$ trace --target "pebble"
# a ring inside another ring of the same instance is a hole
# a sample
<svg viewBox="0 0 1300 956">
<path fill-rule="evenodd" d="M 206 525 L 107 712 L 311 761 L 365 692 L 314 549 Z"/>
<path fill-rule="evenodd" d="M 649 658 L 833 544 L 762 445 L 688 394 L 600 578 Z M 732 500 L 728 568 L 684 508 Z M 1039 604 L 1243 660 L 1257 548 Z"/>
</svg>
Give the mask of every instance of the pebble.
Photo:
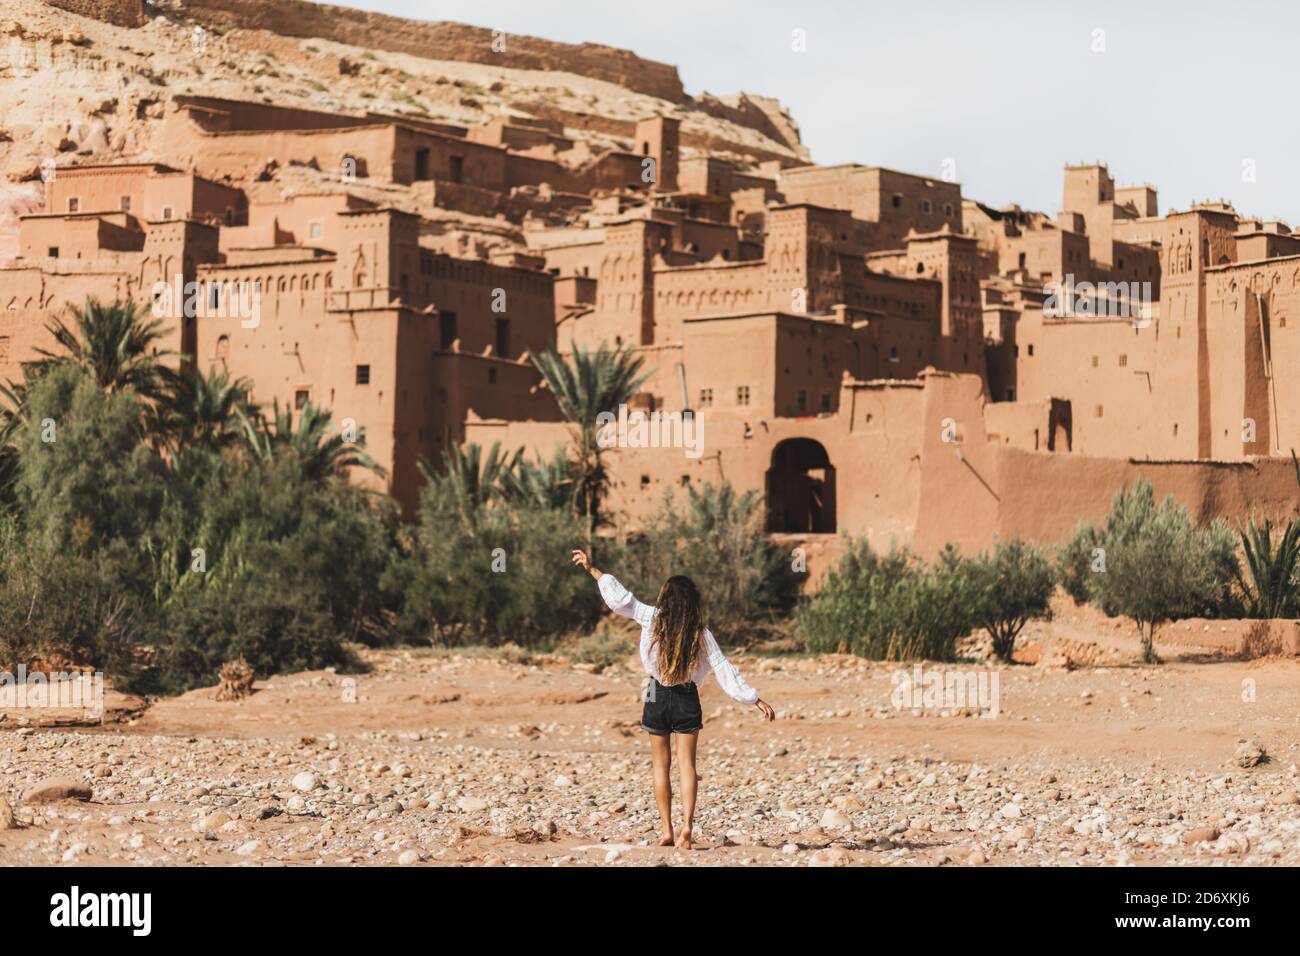
<svg viewBox="0 0 1300 956">
<path fill-rule="evenodd" d="M 22 803 L 39 803 L 54 802 L 70 799 L 86 801 L 92 797 L 91 788 L 71 778 L 52 778 L 28 789 L 23 795 Z"/>
<path fill-rule="evenodd" d="M 1186 844 L 1194 844 L 1204 842 L 1210 842 L 1218 839 L 1220 834 L 1218 829 L 1213 827 L 1200 827 L 1187 831 L 1184 835 L 1183 839 Z"/>
<path fill-rule="evenodd" d="M 820 825 L 823 829 L 832 830 L 845 830 L 852 829 L 852 823 L 846 815 L 837 809 L 832 808 L 826 810 L 821 817 L 820 821 Z"/>
</svg>

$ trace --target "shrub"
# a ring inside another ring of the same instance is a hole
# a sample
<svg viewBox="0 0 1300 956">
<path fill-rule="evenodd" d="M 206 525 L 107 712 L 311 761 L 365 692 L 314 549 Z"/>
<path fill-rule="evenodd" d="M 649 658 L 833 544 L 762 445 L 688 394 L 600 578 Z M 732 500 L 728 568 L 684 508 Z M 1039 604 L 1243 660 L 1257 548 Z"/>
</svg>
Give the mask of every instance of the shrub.
<svg viewBox="0 0 1300 956">
<path fill-rule="evenodd" d="M 733 637 L 757 623 L 767 621 L 794 605 L 798 584 L 789 552 L 772 543 L 765 533 L 762 497 L 755 491 L 738 494 L 730 484 L 705 484 L 700 490 L 688 485 L 686 501 L 667 495 L 659 511 L 651 518 L 643 534 L 627 547 L 626 582 L 643 602 L 653 602 L 665 578 L 681 573 L 695 580 L 707 602 L 706 619 L 714 632 Z"/>
<path fill-rule="evenodd" d="M 873 552 L 865 540 L 847 542 L 846 551 L 837 568 L 831 572 L 820 591 L 798 607 L 796 621 L 810 651 L 852 652 L 876 660 L 928 659 L 946 661 L 956 658 L 956 641 L 971 630 L 971 614 L 962 562 L 953 550 L 947 550 L 935 564 L 928 566 L 917 563 L 904 551 L 895 549 L 883 557 Z"/>
<path fill-rule="evenodd" d="M 1089 603 L 1088 579 L 1098 559 L 1096 549 L 1100 547 L 1100 534 L 1090 525 L 1080 523 L 1076 528 L 1074 535 L 1058 549 L 1056 567 L 1057 581 L 1065 592 L 1079 604 Z"/>
<path fill-rule="evenodd" d="M 396 561 L 384 577 L 384 588 L 403 595 L 399 628 L 404 638 L 444 644 L 484 641 L 494 644 L 509 640 L 529 647 L 572 631 L 590 629 L 596 620 L 601 606 L 588 577 L 570 572 L 569 553 L 586 539 L 586 525 L 568 509 L 515 508 L 503 500 L 473 506 L 470 512 L 438 495 L 438 484 L 429 484 L 422 496 L 420 521 L 410 553 Z"/>
<path fill-rule="evenodd" d="M 12 670 L 40 658 L 64 657 L 76 664 L 91 664 L 118 675 L 133 672 L 132 651 L 145 613 L 127 573 L 132 563 L 124 560 L 120 546 L 92 558 L 71 554 L 56 554 L 37 548 L 9 553 L 0 567 L 0 669 Z"/>
<path fill-rule="evenodd" d="M 1284 645 L 1282 638 L 1271 621 L 1266 619 L 1259 619 L 1252 622 L 1243 636 L 1238 651 L 1239 657 L 1244 660 L 1252 660 L 1272 656 L 1282 652 Z"/>
<path fill-rule="evenodd" d="M 999 542 L 991 553 L 985 552 L 964 564 L 965 585 L 972 621 L 989 632 L 995 656 L 1010 663 L 1016 637 L 1030 619 L 1050 616 L 1050 601 L 1054 586 L 1052 565 L 1035 546 L 1015 538 L 1008 542 Z"/>
<path fill-rule="evenodd" d="M 1297 593 L 1297 576 L 1300 571 L 1300 522 L 1289 520 L 1281 533 L 1274 548 L 1272 523 L 1266 519 L 1260 527 L 1252 519 L 1247 526 L 1238 528 L 1248 578 L 1239 571 L 1237 578 L 1246 615 L 1253 618 L 1274 618 L 1295 617 L 1300 609 L 1300 597 Z"/>
<path fill-rule="evenodd" d="M 572 659 L 577 662 L 594 666 L 601 670 L 622 663 L 637 650 L 636 642 L 626 633 L 617 633 L 603 627 L 596 632 L 575 641 L 569 649 Z"/>
<path fill-rule="evenodd" d="M 1154 632 L 1162 623 L 1179 618 L 1217 612 L 1229 597 L 1229 585 L 1236 575 L 1235 541 L 1230 529 L 1221 520 L 1206 528 L 1197 528 L 1186 508 L 1169 496 L 1157 506 L 1151 484 L 1142 480 L 1116 494 L 1102 539 L 1106 570 L 1088 575 L 1087 588 L 1091 600 L 1108 613 L 1130 617 L 1138 628 L 1144 662 L 1155 662 Z"/>
<path fill-rule="evenodd" d="M 17 488 L 18 498 L 31 544 L 54 551 L 88 554 L 113 540 L 139 542 L 153 523 L 164 492 L 164 468 L 160 458 L 142 442 L 142 403 L 131 390 L 102 394 L 82 371 L 71 365 L 58 365 L 32 387 L 29 397 L 28 415 L 32 424 L 18 436 L 19 462 Z"/>
<path fill-rule="evenodd" d="M 214 683 L 223 664 L 243 658 L 259 678 L 273 673 L 329 667 L 356 668 L 356 663 L 345 648 L 326 608 L 316 595 L 282 587 L 274 575 L 247 575 L 228 585 L 200 591 L 171 606 L 155 620 L 158 654 L 158 689 L 171 694 Z"/>
</svg>

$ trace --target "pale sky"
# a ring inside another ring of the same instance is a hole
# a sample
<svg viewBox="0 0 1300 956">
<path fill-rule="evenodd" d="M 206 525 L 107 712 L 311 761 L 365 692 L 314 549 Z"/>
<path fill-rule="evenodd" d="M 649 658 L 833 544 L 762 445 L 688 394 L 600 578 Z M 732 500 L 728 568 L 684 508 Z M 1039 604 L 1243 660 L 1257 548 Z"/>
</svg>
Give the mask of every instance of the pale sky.
<svg viewBox="0 0 1300 956">
<path fill-rule="evenodd" d="M 1102 160 L 1120 185 L 1148 181 L 1159 188 L 1161 212 L 1202 199 L 1228 198 L 1242 214 L 1284 219 L 1300 230 L 1300 124 L 1292 107 L 1300 31 L 1300 4 L 1259 0 L 1240 2 L 1097 2 L 921 0 L 835 2 L 756 0 L 617 2 L 602 0 L 346 0 L 345 5 L 419 19 L 443 19 L 562 41 L 603 43 L 677 66 L 688 94 L 746 91 L 776 97 L 792 112 L 816 163 L 856 162 L 939 176 L 951 158 L 965 196 L 997 206 L 1012 202 L 1053 214 L 1060 208 L 1063 163 Z M 791 51 L 794 29 L 806 31 L 806 53 Z"/>
</svg>

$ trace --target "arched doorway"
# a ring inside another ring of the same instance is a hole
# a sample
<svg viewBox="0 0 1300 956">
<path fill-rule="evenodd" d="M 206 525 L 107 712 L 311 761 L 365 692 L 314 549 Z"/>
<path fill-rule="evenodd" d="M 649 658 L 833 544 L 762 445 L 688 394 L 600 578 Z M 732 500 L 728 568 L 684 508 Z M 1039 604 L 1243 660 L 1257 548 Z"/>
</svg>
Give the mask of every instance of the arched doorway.
<svg viewBox="0 0 1300 956">
<path fill-rule="evenodd" d="M 817 441 L 805 438 L 783 440 L 773 449 L 771 465 L 767 473 L 768 532 L 785 532 L 808 533 L 835 533 L 836 526 L 835 470 L 824 447 Z"/>
</svg>

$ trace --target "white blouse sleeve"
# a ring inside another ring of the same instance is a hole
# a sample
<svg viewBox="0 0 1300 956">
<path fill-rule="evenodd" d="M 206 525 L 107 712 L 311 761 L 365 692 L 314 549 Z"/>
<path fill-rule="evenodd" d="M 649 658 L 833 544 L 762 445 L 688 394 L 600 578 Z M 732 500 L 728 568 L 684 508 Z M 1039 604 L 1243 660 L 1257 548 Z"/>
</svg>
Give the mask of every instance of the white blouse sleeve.
<svg viewBox="0 0 1300 956">
<path fill-rule="evenodd" d="M 654 614 L 654 608 L 639 601 L 612 574 L 604 573 L 598 581 L 598 589 L 607 606 L 616 614 L 633 619 L 644 626 L 649 624 Z"/>
<path fill-rule="evenodd" d="M 759 698 L 758 692 L 748 685 L 738 670 L 726 657 L 721 650 L 710 630 L 705 628 L 703 632 L 703 650 L 718 683 L 729 696 L 742 703 L 754 704 Z"/>
</svg>

